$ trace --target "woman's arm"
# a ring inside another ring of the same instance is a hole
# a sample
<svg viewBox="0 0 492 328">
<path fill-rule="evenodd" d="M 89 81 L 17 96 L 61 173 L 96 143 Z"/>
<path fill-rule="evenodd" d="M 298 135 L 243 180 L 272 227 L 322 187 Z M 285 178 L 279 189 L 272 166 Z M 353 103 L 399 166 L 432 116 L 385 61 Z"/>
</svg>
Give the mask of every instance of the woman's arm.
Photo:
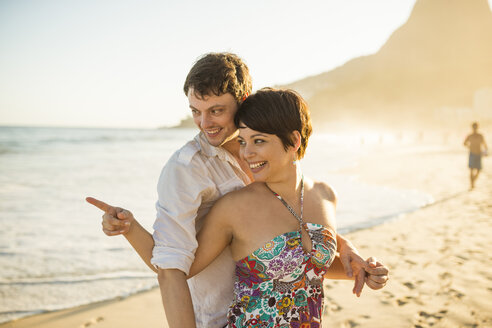
<svg viewBox="0 0 492 328">
<path fill-rule="evenodd" d="M 217 201 L 204 219 L 203 226 L 197 235 L 198 247 L 196 251 L 194 260 L 187 278 L 190 278 L 197 274 L 207 267 L 231 242 L 233 237 L 233 231 L 231 221 L 231 213 L 233 213 L 234 205 L 233 197 L 226 195 Z"/>
<path fill-rule="evenodd" d="M 324 276 L 325 278 L 330 279 L 336 279 L 355 280 L 354 286 L 352 292 L 359 297 L 361 294 L 364 285 L 366 273 L 364 269 L 366 265 L 366 261 L 354 261 L 350 262 L 351 268 L 355 274 L 351 276 L 348 276 L 345 269 L 339 256 L 337 255 L 334 261 L 328 269 Z"/>
<path fill-rule="evenodd" d="M 339 255 L 337 255 L 334 260 L 330 267 L 328 269 L 324 276 L 324 278 L 328 279 L 347 280 L 354 280 L 354 276 L 349 276 L 347 275 Z"/>
</svg>

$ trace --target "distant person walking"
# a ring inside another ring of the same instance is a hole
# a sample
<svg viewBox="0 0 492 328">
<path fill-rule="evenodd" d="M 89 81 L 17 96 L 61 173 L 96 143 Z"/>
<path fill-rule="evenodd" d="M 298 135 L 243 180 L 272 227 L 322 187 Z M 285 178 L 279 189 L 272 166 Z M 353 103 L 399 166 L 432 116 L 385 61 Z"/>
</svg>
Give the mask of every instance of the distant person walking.
<svg viewBox="0 0 492 328">
<path fill-rule="evenodd" d="M 475 185 L 475 182 L 482 168 L 481 157 L 487 155 L 488 148 L 487 147 L 484 136 L 478 132 L 478 123 L 474 122 L 472 125 L 473 133 L 467 136 L 463 144 L 470 149 L 469 158 L 469 162 L 468 166 L 470 169 L 470 189 L 473 189 Z"/>
</svg>

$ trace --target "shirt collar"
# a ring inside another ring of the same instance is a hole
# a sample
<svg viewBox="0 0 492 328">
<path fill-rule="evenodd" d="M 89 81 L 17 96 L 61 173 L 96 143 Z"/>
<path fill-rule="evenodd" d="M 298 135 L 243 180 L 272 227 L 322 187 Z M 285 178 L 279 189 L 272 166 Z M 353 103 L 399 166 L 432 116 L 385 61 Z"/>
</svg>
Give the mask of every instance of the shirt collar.
<svg viewBox="0 0 492 328">
<path fill-rule="evenodd" d="M 201 152 L 205 154 L 206 156 L 211 157 L 217 156 L 219 159 L 227 161 L 234 165 L 239 167 L 239 165 L 234 157 L 226 150 L 220 146 L 216 147 L 209 144 L 202 131 L 194 138 L 198 143 L 200 147 Z"/>
<path fill-rule="evenodd" d="M 209 157 L 213 157 L 217 156 L 221 161 L 228 162 L 240 172 L 243 176 L 243 180 L 246 184 L 251 182 L 249 177 L 242 169 L 240 165 L 236 159 L 231 153 L 220 146 L 216 147 L 209 144 L 202 131 L 195 137 L 195 139 L 200 147 L 200 151 L 205 155 Z"/>
</svg>

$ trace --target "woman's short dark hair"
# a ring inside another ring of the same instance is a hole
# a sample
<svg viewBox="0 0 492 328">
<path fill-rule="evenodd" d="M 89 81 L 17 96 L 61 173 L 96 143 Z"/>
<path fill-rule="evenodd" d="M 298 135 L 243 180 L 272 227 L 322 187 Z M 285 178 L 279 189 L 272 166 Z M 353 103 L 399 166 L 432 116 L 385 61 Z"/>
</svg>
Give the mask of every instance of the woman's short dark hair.
<svg viewBox="0 0 492 328">
<path fill-rule="evenodd" d="M 240 121 L 250 129 L 269 134 L 273 134 L 280 138 L 284 146 L 285 151 L 289 147 L 295 146 L 292 136 L 292 131 L 299 131 L 301 138 L 301 144 L 297 152 L 297 159 L 301 159 L 304 155 L 312 129 L 310 115 L 308 107 L 303 98 L 296 92 L 292 90 L 281 90 L 269 88 L 263 88 L 247 98 L 240 106 L 235 116 L 235 124 L 239 127 Z"/>
<path fill-rule="evenodd" d="M 237 103 L 241 103 L 244 98 L 251 94 L 252 88 L 252 80 L 247 66 L 240 57 L 231 53 L 207 53 L 197 60 L 191 69 L 185 81 L 183 89 L 186 95 L 188 95 L 189 90 L 193 89 L 194 94 L 199 97 L 210 95 L 214 95 L 219 96 L 223 94 L 229 93 L 235 98 Z"/>
</svg>

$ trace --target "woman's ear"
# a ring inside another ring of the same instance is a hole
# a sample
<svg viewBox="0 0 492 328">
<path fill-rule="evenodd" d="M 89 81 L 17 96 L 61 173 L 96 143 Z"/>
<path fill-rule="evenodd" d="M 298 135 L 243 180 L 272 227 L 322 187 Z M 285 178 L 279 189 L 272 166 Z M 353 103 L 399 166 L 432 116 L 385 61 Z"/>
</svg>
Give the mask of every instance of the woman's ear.
<svg viewBox="0 0 492 328">
<path fill-rule="evenodd" d="M 300 131 L 294 130 L 292 133 L 292 138 L 294 146 L 296 153 L 301 145 L 301 136 L 299 132 Z"/>
</svg>

